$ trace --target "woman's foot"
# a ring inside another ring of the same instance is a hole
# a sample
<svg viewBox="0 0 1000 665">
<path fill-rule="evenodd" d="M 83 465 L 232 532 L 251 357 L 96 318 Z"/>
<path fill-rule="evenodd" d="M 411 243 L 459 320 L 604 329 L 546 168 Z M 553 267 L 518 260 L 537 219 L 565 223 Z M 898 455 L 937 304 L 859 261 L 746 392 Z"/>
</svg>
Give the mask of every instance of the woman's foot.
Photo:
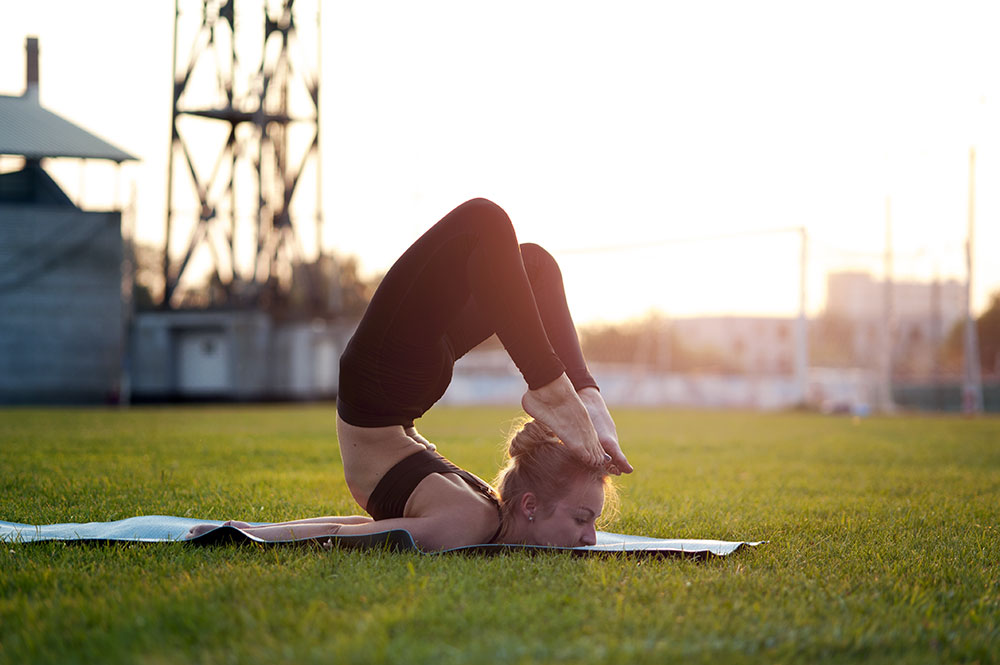
<svg viewBox="0 0 1000 665">
<path fill-rule="evenodd" d="M 605 465 L 612 458 L 604 453 L 595 428 L 583 403 L 566 375 L 562 374 L 558 379 L 538 389 L 527 391 L 522 398 L 522 406 L 528 414 L 550 428 L 561 441 L 574 452 L 587 464 L 597 467 Z"/>
<path fill-rule="evenodd" d="M 579 396 L 585 407 L 597 433 L 600 442 L 604 451 L 612 457 L 609 469 L 613 474 L 630 473 L 634 470 L 626 458 L 619 444 L 618 437 L 615 424 L 608 410 L 602 395 L 597 388 L 588 387 L 581 390 Z"/>
</svg>

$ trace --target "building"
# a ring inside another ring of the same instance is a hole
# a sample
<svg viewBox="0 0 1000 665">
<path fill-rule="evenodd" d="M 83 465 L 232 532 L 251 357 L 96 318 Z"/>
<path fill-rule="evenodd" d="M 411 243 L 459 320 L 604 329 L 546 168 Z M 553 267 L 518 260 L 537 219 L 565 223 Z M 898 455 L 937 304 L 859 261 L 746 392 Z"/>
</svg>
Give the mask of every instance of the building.
<svg viewBox="0 0 1000 665">
<path fill-rule="evenodd" d="M 355 327 L 354 322 L 335 322 L 319 319 L 308 321 L 277 321 L 269 313 L 253 310 L 228 310 L 215 309 L 141 312 L 136 315 L 130 340 L 130 395 L 136 402 L 306 400 L 331 399 L 336 396 L 339 374 L 339 358 Z"/>
<path fill-rule="evenodd" d="M 888 317 L 891 332 L 892 364 L 895 373 L 928 378 L 935 370 L 941 347 L 953 325 L 964 319 L 966 308 L 966 292 L 963 284 L 955 279 L 933 282 L 893 281 L 889 290 L 890 298 L 887 311 L 885 282 L 862 272 L 830 273 L 827 278 L 827 299 L 824 317 L 845 323 L 850 336 L 842 341 L 857 367 L 876 367 L 882 350 L 882 332 Z"/>
<path fill-rule="evenodd" d="M 678 319 L 671 321 L 670 326 L 682 344 L 695 351 L 703 349 L 717 354 L 729 360 L 741 373 L 755 375 L 791 375 L 795 373 L 796 319 L 779 317 L 724 316 Z"/>
<path fill-rule="evenodd" d="M 44 169 L 47 159 L 110 160 L 119 164 L 136 158 L 39 105 L 37 39 L 27 38 L 27 87 L 21 96 L 0 96 L 0 157 L 15 168 L 0 174 L 0 395 L 0 403 L 72 402 L 79 403 L 114 401 L 118 398 L 125 350 L 122 293 L 122 257 L 121 214 L 119 210 L 87 211 L 76 206 Z"/>
<path fill-rule="evenodd" d="M 891 314 L 899 321 L 926 321 L 936 318 L 945 323 L 954 323 L 965 316 L 965 287 L 959 281 L 953 279 L 941 282 L 894 281 L 891 286 Z M 827 291 L 826 314 L 857 321 L 876 321 L 882 319 L 885 305 L 885 283 L 864 272 L 838 272 L 827 275 Z"/>
</svg>

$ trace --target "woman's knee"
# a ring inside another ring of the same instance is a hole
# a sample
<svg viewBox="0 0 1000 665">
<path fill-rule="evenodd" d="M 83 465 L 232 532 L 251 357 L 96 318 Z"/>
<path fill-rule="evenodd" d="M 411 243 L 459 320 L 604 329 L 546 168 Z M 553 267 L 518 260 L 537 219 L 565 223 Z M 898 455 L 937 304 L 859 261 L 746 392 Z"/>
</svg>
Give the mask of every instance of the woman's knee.
<svg viewBox="0 0 1000 665">
<path fill-rule="evenodd" d="M 506 212 L 496 203 L 488 199 L 481 197 L 477 197 L 467 201 L 459 206 L 460 210 L 466 209 L 474 211 L 479 214 L 490 215 L 499 215 L 507 218 Z"/>
<path fill-rule="evenodd" d="M 532 243 L 524 243 L 520 245 L 523 263 L 532 283 L 540 281 L 562 280 L 561 270 L 556 260 L 549 252 L 539 245 Z"/>
<path fill-rule="evenodd" d="M 486 198 L 475 198 L 464 203 L 455 210 L 467 218 L 468 222 L 477 226 L 481 232 L 490 235 L 496 235 L 515 236 L 512 222 L 505 210 L 495 203 Z"/>
</svg>

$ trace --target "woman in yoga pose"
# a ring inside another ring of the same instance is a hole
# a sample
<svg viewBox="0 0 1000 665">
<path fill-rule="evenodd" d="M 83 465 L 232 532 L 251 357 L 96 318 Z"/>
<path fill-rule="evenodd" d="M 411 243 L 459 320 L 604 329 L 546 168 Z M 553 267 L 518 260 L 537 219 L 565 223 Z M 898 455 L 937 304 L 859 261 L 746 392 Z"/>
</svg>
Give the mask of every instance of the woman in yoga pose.
<svg viewBox="0 0 1000 665">
<path fill-rule="evenodd" d="M 347 485 L 357 503 L 372 516 L 324 517 L 258 526 L 235 521 L 227 523 L 268 541 L 338 534 L 349 535 L 406 529 L 422 549 L 436 550 L 490 542 L 569 546 L 594 544 L 596 520 L 602 512 L 608 475 L 633 471 L 619 446 L 615 425 L 584 360 L 554 259 L 538 245 L 519 245 L 509 217 L 497 204 L 476 198 L 459 206 L 420 237 L 387 272 L 341 359 L 337 429 Z M 508 444 L 508 460 L 497 481 L 497 490 L 444 459 L 413 425 L 443 394 L 450 382 L 455 361 L 495 332 L 528 384 L 521 404 L 531 418 Z M 215 527 L 201 524 L 190 531 L 189 538 Z"/>
</svg>

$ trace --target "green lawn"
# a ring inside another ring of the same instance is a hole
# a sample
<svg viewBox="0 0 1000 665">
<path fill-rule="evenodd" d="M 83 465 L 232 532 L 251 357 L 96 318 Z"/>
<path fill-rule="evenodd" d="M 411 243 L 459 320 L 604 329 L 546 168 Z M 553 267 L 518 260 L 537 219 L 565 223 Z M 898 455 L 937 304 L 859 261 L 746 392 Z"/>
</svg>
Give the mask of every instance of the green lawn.
<svg viewBox="0 0 1000 665">
<path fill-rule="evenodd" d="M 567 555 L 429 556 L 410 553 L 324 551 L 313 547 L 193 547 L 185 544 L 125 545 L 38 544 L 4 545 L 0 551 L 0 663 L 395 662 L 404 663 L 665 662 L 1000 662 L 1000 420 L 922 417 L 852 420 L 807 414 L 628 411 L 615 414 L 636 474 L 621 481 L 621 511 L 604 529 L 666 537 L 771 541 L 721 560 L 578 559 Z M 357 512 L 344 485 L 335 439 L 333 407 L 266 407 L 99 410 L 0 410 L 0 520 L 31 523 L 107 521 L 146 513 L 266 521 Z M 486 478 L 499 464 L 501 441 L 517 411 L 435 409 L 420 428 L 450 458 Z"/>
</svg>

